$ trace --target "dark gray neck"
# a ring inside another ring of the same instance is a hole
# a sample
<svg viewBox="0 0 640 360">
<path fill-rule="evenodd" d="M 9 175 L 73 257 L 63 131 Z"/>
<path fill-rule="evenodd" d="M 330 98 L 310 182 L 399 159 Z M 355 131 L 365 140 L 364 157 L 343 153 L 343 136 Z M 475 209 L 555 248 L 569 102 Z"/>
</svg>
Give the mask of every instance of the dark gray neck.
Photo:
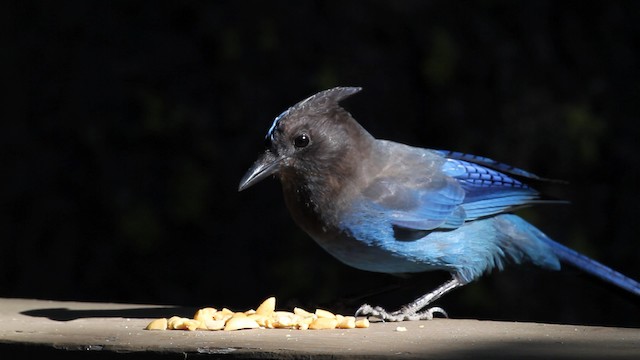
<svg viewBox="0 0 640 360">
<path fill-rule="evenodd" d="M 366 180 L 363 175 L 368 164 L 373 145 L 374 138 L 362 138 L 352 139 L 353 143 L 343 147 L 341 151 L 334 153 L 331 157 L 322 159 L 301 171 L 280 175 L 287 177 L 287 181 L 282 181 L 285 201 L 296 223 L 312 236 L 336 230 L 340 216 L 344 208 L 359 192 Z"/>
</svg>

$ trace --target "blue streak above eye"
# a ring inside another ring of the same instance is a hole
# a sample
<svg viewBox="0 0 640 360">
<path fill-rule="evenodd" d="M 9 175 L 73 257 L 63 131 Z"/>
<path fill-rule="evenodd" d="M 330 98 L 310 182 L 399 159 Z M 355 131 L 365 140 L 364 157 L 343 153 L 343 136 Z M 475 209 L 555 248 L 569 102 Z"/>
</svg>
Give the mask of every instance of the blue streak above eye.
<svg viewBox="0 0 640 360">
<path fill-rule="evenodd" d="M 268 139 L 273 140 L 274 131 L 277 129 L 281 119 L 289 113 L 290 109 L 287 110 L 283 112 L 275 118 L 264 139 Z"/>
</svg>

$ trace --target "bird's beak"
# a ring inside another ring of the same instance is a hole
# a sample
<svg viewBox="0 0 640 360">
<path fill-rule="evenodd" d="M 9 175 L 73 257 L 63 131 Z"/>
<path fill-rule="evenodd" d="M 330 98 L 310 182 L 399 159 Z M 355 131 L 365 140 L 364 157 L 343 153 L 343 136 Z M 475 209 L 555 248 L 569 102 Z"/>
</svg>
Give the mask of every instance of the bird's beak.
<svg viewBox="0 0 640 360">
<path fill-rule="evenodd" d="M 237 191 L 241 191 L 259 182 L 269 176 L 276 173 L 279 169 L 280 159 L 270 151 L 268 149 L 251 167 L 246 173 L 241 180 Z"/>
</svg>

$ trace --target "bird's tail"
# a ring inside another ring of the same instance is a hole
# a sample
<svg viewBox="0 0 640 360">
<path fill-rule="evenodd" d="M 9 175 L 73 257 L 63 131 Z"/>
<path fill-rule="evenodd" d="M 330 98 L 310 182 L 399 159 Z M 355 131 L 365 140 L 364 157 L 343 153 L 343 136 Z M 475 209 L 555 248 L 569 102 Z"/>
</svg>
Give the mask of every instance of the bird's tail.
<svg viewBox="0 0 640 360">
<path fill-rule="evenodd" d="M 636 295 L 640 295 L 640 283 L 582 254 L 552 240 L 544 235 L 540 240 L 547 244 L 561 261 L 568 263 L 584 271 L 622 288 Z"/>
</svg>

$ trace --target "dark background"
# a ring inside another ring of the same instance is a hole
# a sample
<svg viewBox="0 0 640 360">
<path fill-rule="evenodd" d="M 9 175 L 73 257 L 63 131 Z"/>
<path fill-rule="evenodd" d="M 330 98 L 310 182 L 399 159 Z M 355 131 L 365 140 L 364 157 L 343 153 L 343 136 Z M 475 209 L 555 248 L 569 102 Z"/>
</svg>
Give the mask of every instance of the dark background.
<svg viewBox="0 0 640 360">
<path fill-rule="evenodd" d="M 263 138 L 274 117 L 294 103 L 322 89 L 340 85 L 364 86 L 364 91 L 344 104 L 374 136 L 426 147 L 452 149 L 491 157 L 549 177 L 567 180 L 571 185 L 551 187 L 553 194 L 570 200 L 573 205 L 536 207 L 519 212 L 552 237 L 635 278 L 640 278 L 638 121 L 640 98 L 640 1 L 176 1 L 42 2 L 4 3 L 0 18 L 2 26 L 2 153 L 0 296 L 247 308 L 257 306 L 266 296 L 277 295 L 280 308 L 321 306 L 348 314 L 364 301 L 395 308 L 447 280 L 448 274 L 431 273 L 405 280 L 348 268 L 324 252 L 290 220 L 277 181 L 271 180 L 238 194 L 238 181 L 262 150 Z M 640 299 L 572 269 L 551 272 L 529 267 L 513 268 L 489 275 L 439 300 L 452 317 L 628 326 L 640 326 Z"/>
</svg>

